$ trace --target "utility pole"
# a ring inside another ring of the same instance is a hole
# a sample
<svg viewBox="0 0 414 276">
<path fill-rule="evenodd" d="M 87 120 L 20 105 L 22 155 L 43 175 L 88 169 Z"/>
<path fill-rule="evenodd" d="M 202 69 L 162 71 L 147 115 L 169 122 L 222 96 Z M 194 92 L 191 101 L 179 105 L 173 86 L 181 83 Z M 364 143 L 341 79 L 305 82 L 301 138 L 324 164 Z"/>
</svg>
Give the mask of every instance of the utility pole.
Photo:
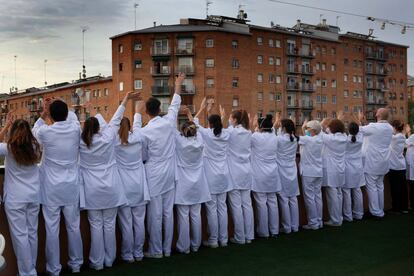
<svg viewBox="0 0 414 276">
<path fill-rule="evenodd" d="M 15 55 L 14 56 L 14 72 L 15 84 L 14 84 L 16 91 L 17 89 L 17 57 L 19 56 Z"/>
<path fill-rule="evenodd" d="M 45 59 L 44 62 L 44 81 L 45 87 L 47 84 L 46 69 L 47 63 L 47 61 L 49 60 Z"/>
<path fill-rule="evenodd" d="M 134 30 L 137 30 L 137 9 L 139 5 L 140 4 L 136 3 L 134 5 Z"/>
<path fill-rule="evenodd" d="M 82 33 L 82 66 L 82 70 L 81 79 L 85 79 L 86 78 L 86 74 L 85 57 L 85 32 L 90 28 L 87 26 L 83 26 L 81 27 Z"/>
</svg>

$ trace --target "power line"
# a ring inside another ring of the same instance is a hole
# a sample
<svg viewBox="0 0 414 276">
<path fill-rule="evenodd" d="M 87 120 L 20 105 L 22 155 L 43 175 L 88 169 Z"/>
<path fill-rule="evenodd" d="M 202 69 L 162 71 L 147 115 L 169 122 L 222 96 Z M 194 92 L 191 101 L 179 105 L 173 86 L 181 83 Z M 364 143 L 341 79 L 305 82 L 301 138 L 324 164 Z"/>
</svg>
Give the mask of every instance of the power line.
<svg viewBox="0 0 414 276">
<path fill-rule="evenodd" d="M 349 12 L 330 9 L 312 6 L 301 4 L 288 2 L 284 1 L 274 0 L 268 0 L 268 1 L 282 4 L 300 7 L 317 10 L 322 11 L 330 12 L 340 14 L 357 17 L 364 18 L 373 21 L 379 21 L 385 23 L 387 23 L 393 25 L 398 25 L 402 27 L 409 28 L 414 28 L 414 23 L 407 22 L 396 20 L 382 18 L 369 16 L 361 14 L 353 13 Z"/>
</svg>

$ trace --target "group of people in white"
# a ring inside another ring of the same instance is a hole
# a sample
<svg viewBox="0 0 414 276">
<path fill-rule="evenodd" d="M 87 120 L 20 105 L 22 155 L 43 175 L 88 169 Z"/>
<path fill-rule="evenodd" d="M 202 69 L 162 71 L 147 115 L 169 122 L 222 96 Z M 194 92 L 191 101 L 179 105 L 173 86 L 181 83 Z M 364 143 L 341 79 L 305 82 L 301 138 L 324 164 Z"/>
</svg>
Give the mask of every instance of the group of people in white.
<svg viewBox="0 0 414 276">
<path fill-rule="evenodd" d="M 167 114 L 161 118 L 159 99 L 137 100 L 133 122 L 123 116 L 128 100 L 138 97 L 133 93 L 128 93 L 108 123 L 87 104 L 91 116 L 84 123 L 82 128 L 76 116 L 62 100 L 46 101 L 44 110 L 32 129 L 27 121 L 20 119 L 12 121 L 10 116 L 0 134 L 0 139 L 7 141 L 0 144 L 0 155 L 5 156 L 4 204 L 20 275 L 36 275 L 38 213 L 42 210 L 46 229 L 46 271 L 52 275 L 59 275 L 61 268 L 59 252 L 59 220 L 64 216 L 68 239 L 69 267 L 73 273 L 79 272 L 83 262 L 83 246 L 79 227 L 81 210 L 87 210 L 91 239 L 89 266 L 97 270 L 112 266 L 116 256 L 116 217 L 122 234 L 121 259 L 128 262 L 141 261 L 143 257 L 154 258 L 170 257 L 174 226 L 174 205 L 176 213 L 178 236 L 176 250 L 182 253 L 197 252 L 202 245 L 213 248 L 227 246 L 228 242 L 239 244 L 251 243 L 255 237 L 277 237 L 280 232 L 288 234 L 299 230 L 297 151 L 299 146 L 300 152 L 299 174 L 302 178 L 302 192 L 306 208 L 307 222 L 302 228 L 316 230 L 325 226 L 341 226 L 343 221 L 361 220 L 364 214 L 361 186 L 366 186 L 370 214 L 376 217 L 384 217 L 384 175 L 390 172 L 390 180 L 393 191 L 393 209 L 404 212 L 408 209 L 407 188 L 405 184 L 406 163 L 410 180 L 414 180 L 414 137 L 405 138 L 402 123 L 388 124 L 388 109 L 378 109 L 377 122 L 362 126 L 363 116 L 359 116 L 345 128 L 341 118 L 318 121 L 306 121 L 302 127 L 303 135 L 297 135 L 294 122 L 289 119 L 281 119 L 279 115 L 251 118 L 245 110 L 234 110 L 227 119 L 224 109 L 220 106 L 220 114 L 210 114 L 213 106 L 204 99 L 195 118 L 187 108 L 188 119 L 177 131 L 177 118 L 181 104 L 180 90 L 185 76 L 181 74 L 176 79 L 175 92 Z M 201 207 L 204 203 L 208 225 L 208 240 L 202 241 Z M 330 220 L 323 222 L 322 185 L 325 189 Z M 228 239 L 228 206 L 234 223 L 234 235 Z M 203 126 L 199 119 L 201 113 L 206 111 L 208 115 L 207 125 Z M 146 231 L 149 235 L 147 252 L 143 250 Z M 143 113 L 150 117 L 148 123 L 142 127 Z M 403 151 L 407 149 L 407 163 Z M 252 197 L 256 211 L 254 217 Z"/>
</svg>

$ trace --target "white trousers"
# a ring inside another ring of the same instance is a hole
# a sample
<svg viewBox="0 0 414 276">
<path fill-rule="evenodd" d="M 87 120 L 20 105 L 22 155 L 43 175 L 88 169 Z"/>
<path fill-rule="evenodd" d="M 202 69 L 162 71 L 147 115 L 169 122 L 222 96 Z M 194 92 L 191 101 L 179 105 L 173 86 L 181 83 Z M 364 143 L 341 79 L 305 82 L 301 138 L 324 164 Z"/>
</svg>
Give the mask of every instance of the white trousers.
<svg viewBox="0 0 414 276">
<path fill-rule="evenodd" d="M 54 275 L 59 275 L 60 271 L 61 271 L 59 237 L 61 212 L 63 212 L 68 239 L 68 253 L 69 257 L 68 266 L 72 269 L 79 269 L 83 263 L 83 246 L 80 231 L 80 213 L 79 206 L 75 205 L 56 207 L 42 205 L 42 212 L 44 217 L 46 230 L 46 269 L 49 274 Z"/>
<path fill-rule="evenodd" d="M 178 237 L 176 247 L 178 251 L 183 252 L 190 250 L 190 245 L 193 250 L 196 250 L 200 247 L 202 239 L 202 233 L 201 210 L 201 204 L 195 204 L 193 205 L 176 205 L 177 217 L 177 225 Z M 191 235 L 190 232 L 190 224 L 191 226 Z"/>
<path fill-rule="evenodd" d="M 358 220 L 362 219 L 364 213 L 363 206 L 363 197 L 362 192 L 360 187 L 356 187 L 358 188 L 342 188 L 343 200 L 343 216 L 344 220 L 348 221 L 352 221 L 354 217 L 354 219 L 358 219 Z"/>
<path fill-rule="evenodd" d="M 297 197 L 296 196 L 288 197 L 278 194 L 279 209 L 281 213 L 281 231 L 285 233 L 290 233 L 291 231 L 296 232 L 298 231 L 299 225 L 299 213 Z"/>
<path fill-rule="evenodd" d="M 323 223 L 322 219 L 323 215 L 323 210 L 322 189 L 321 191 L 322 183 L 322 177 L 312 177 L 302 176 L 302 189 L 305 206 L 307 217 L 307 222 L 308 226 L 315 227 L 320 227 Z"/>
<path fill-rule="evenodd" d="M 365 179 L 367 194 L 368 194 L 369 210 L 372 215 L 379 217 L 383 217 L 384 215 L 384 185 L 383 181 L 384 179 L 384 175 L 373 175 L 365 173 Z"/>
<path fill-rule="evenodd" d="M 98 270 L 103 268 L 104 266 L 111 267 L 116 257 L 116 236 L 115 236 L 117 208 L 108 208 L 110 209 L 96 210 L 88 210 L 88 218 L 90 226 L 91 238 L 91 246 L 89 255 L 89 259 L 91 267 Z"/>
<path fill-rule="evenodd" d="M 122 260 L 132 260 L 135 258 L 143 258 L 143 247 L 145 239 L 145 223 L 144 225 L 146 209 L 146 204 L 142 205 L 133 207 L 127 206 L 118 208 L 118 221 L 120 228 L 122 237 L 121 256 Z"/>
<path fill-rule="evenodd" d="M 234 225 L 234 240 L 243 242 L 247 240 L 254 240 L 254 220 L 252 204 L 251 199 L 251 194 L 250 190 L 233 190 L 228 193 L 229 204 L 231 212 Z"/>
<path fill-rule="evenodd" d="M 342 213 L 342 189 L 337 187 L 325 187 L 326 196 L 328 213 L 329 213 L 329 220 L 333 223 L 337 225 L 341 225 L 343 220 Z"/>
<path fill-rule="evenodd" d="M 173 236 L 174 224 L 174 217 L 173 213 L 174 195 L 175 191 L 171 190 L 163 194 L 151 198 L 150 202 L 147 205 L 147 227 L 149 235 L 148 248 L 148 253 L 156 255 L 165 254 L 171 254 L 171 249 Z M 163 238 L 163 232 L 164 234 L 164 241 Z"/>
<path fill-rule="evenodd" d="M 38 241 L 37 231 L 38 229 L 38 216 L 40 208 L 38 203 L 14 203 L 8 204 L 6 201 L 5 206 L 5 211 L 7 216 L 13 248 L 16 256 L 19 274 L 21 276 L 37 275 L 36 268 Z"/>
<path fill-rule="evenodd" d="M 253 196 L 255 201 L 256 211 L 256 232 L 259 237 L 269 237 L 269 235 L 279 235 L 279 212 L 276 193 L 267 193 L 253 192 Z"/>
<path fill-rule="evenodd" d="M 205 203 L 207 220 L 208 222 L 208 229 L 209 237 L 208 242 L 211 244 L 217 243 L 219 241 L 222 243 L 228 243 L 228 218 L 226 201 L 226 197 L 227 193 L 222 193 L 220 194 L 211 194 L 212 200 Z"/>
</svg>

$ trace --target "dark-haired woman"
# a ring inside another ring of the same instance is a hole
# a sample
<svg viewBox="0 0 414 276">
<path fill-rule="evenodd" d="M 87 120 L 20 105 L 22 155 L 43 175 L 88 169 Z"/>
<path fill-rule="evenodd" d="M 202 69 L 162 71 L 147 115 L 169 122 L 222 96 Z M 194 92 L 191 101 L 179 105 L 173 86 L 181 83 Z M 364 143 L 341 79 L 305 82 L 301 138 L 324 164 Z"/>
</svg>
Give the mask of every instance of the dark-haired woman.
<svg viewBox="0 0 414 276">
<path fill-rule="evenodd" d="M 84 124 L 81 137 L 80 152 L 81 197 L 80 204 L 82 208 L 87 210 L 91 234 L 91 245 L 89 257 L 90 267 L 96 270 L 100 270 L 105 267 L 111 267 L 116 256 L 116 241 L 115 234 L 116 218 L 118 207 L 127 204 L 127 200 L 124 193 L 124 189 L 120 178 L 116 162 L 115 151 L 115 144 L 117 140 L 117 131 L 125 109 L 129 94 L 127 94 L 108 125 L 100 113 L 87 119 Z"/>
<path fill-rule="evenodd" d="M 342 210 L 342 188 L 345 183 L 345 156 L 347 137 L 345 133 L 345 127 L 342 121 L 333 118 L 328 125 L 328 133 L 322 133 L 323 147 L 323 157 L 325 160 L 326 168 L 323 169 L 323 185 L 325 188 L 329 216 L 329 220 L 325 224 L 329 226 L 341 226 L 343 221 Z"/>
<path fill-rule="evenodd" d="M 189 120 L 181 126 L 181 132 L 177 131 L 176 140 L 176 168 L 175 203 L 177 214 L 177 223 L 178 237 L 176 247 L 179 252 L 187 254 L 191 251 L 197 252 L 201 244 L 202 240 L 201 204 L 211 200 L 210 193 L 204 171 L 203 162 L 203 150 L 204 146 L 202 136 L 197 134 L 197 128 L 193 121 L 192 113 L 187 109 L 187 116 Z M 190 225 L 191 227 L 191 235 L 190 232 Z"/>
<path fill-rule="evenodd" d="M 282 188 L 278 195 L 279 204 L 281 215 L 281 227 L 280 232 L 288 234 L 292 232 L 297 232 L 299 228 L 299 210 L 297 198 L 299 194 L 299 189 L 297 175 L 296 155 L 298 142 L 298 138 L 295 134 L 295 125 L 293 121 L 289 119 L 280 120 L 278 115 L 275 121 L 275 129 L 278 129 L 278 156 L 277 160 L 278 164 L 278 170 L 280 177 Z"/>
<path fill-rule="evenodd" d="M 362 152 L 363 136 L 359 131 L 359 125 L 354 122 L 350 122 L 348 126 L 348 132 L 345 155 L 345 183 L 342 189 L 343 201 L 343 220 L 347 221 L 360 220 L 362 219 L 364 213 L 363 206 L 363 197 L 361 187 L 365 185 L 363 170 Z"/>
<path fill-rule="evenodd" d="M 40 186 L 38 162 L 39 162 L 41 153 L 39 144 L 32 134 L 31 129 L 27 121 L 19 119 L 12 123 L 9 114 L 6 124 L 0 133 L 0 140 L 3 141 L 6 134 L 10 128 L 9 136 L 6 143 L 0 143 L 0 155 L 5 157 L 4 203 L 10 231 L 13 247 L 17 260 L 19 275 L 37 275 L 36 268 L 38 241 L 37 233 L 40 193 Z"/>
<path fill-rule="evenodd" d="M 408 211 L 408 196 L 406 178 L 406 164 L 404 156 L 404 151 L 406 140 L 404 132 L 404 124 L 398 120 L 394 120 L 391 124 L 393 127 L 394 132 L 392 138 L 390 148 L 390 154 L 389 165 L 390 169 L 388 173 L 390 184 L 391 189 L 392 205 L 392 211 L 396 212 L 407 213 Z"/>
<path fill-rule="evenodd" d="M 228 194 L 228 200 L 234 224 L 234 235 L 229 241 L 239 244 L 251 243 L 254 238 L 254 221 L 252 204 L 251 199 L 251 192 L 252 176 L 250 160 L 251 150 L 251 138 L 252 134 L 250 130 L 250 120 L 246 110 L 234 110 L 229 117 L 229 125 L 228 129 L 230 133 L 228 152 L 228 163 L 233 189 Z M 225 117 L 224 109 L 222 109 L 221 117 Z"/>
<path fill-rule="evenodd" d="M 282 189 L 279 176 L 277 159 L 278 151 L 278 142 L 277 138 L 272 131 L 273 121 L 272 123 L 273 116 L 269 114 L 264 118 L 258 118 L 256 115 L 253 121 L 253 129 L 256 130 L 252 135 L 252 143 L 251 162 L 253 179 L 252 184 L 253 198 L 254 196 L 256 211 L 256 231 L 258 236 L 266 238 L 270 236 L 275 238 L 279 233 L 279 211 L 278 207 L 277 194 Z"/>
<path fill-rule="evenodd" d="M 222 118 L 216 114 L 208 116 L 208 129 L 200 126 L 198 117 L 201 113 L 207 107 L 207 112 L 209 112 L 212 106 L 210 104 L 207 106 L 205 98 L 202 103 L 199 111 L 196 115 L 194 121 L 198 128 L 198 132 L 202 137 L 204 141 L 203 160 L 204 168 L 212 200 L 205 203 L 208 226 L 209 239 L 203 245 L 217 249 L 219 244 L 223 247 L 227 246 L 228 238 L 228 218 L 226 201 L 227 193 L 232 189 L 227 160 L 227 155 L 228 143 L 230 136 L 228 130 L 223 129 Z"/>
<path fill-rule="evenodd" d="M 115 153 L 117 165 L 121 182 L 123 185 L 125 194 L 127 201 L 127 205 L 123 206 L 118 209 L 118 220 L 122 236 L 121 259 L 128 262 L 141 261 L 143 257 L 143 247 L 145 239 L 145 223 L 146 205 L 150 198 L 146 178 L 145 170 L 143 164 L 142 154 L 143 148 L 143 138 L 140 132 L 142 124 L 142 117 L 137 111 L 134 116 L 133 126 L 131 127 L 130 121 L 127 117 L 123 117 L 119 126 L 113 125 L 114 130 L 118 133 L 115 144 Z M 137 106 L 142 106 L 144 102 L 140 101 Z"/>
</svg>

